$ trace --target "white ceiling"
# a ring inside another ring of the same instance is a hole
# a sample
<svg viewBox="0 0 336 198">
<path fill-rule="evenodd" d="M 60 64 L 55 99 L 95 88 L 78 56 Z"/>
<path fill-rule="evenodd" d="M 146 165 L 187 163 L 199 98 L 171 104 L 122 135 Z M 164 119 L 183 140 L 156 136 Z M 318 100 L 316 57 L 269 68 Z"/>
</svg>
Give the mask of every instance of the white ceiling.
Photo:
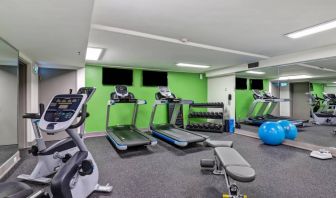
<svg viewBox="0 0 336 198">
<path fill-rule="evenodd" d="M 277 79 L 280 77 L 286 76 L 303 75 L 307 75 L 313 77 L 309 80 L 316 79 L 326 79 L 326 81 L 330 81 L 330 79 L 335 82 L 336 76 L 336 72 L 321 70 L 323 69 L 308 68 L 310 67 L 308 67 L 295 64 L 294 65 L 278 66 L 268 67 L 256 69 L 252 69 L 255 71 L 265 72 L 266 73 L 261 75 L 255 74 L 246 73 L 246 71 L 237 73 L 238 78 L 239 77 L 251 78 L 272 79 Z M 307 81 L 307 79 L 303 79 L 305 80 L 299 80 L 302 81 Z M 320 60 L 321 64 L 324 61 Z M 309 62 L 309 66 L 314 64 L 310 64 Z M 314 65 L 315 66 L 319 66 L 315 64 Z"/>
<path fill-rule="evenodd" d="M 336 69 L 336 57 L 332 57 L 327 59 L 318 60 L 307 62 L 307 64 L 316 66 L 330 69 Z"/>
<path fill-rule="evenodd" d="M 88 40 L 90 28 L 90 24 L 93 6 L 93 0 L 5 0 L 0 0 L 0 36 L 9 42 L 19 50 L 43 66 L 56 66 L 77 67 L 84 66 L 85 62 L 85 56 Z M 82 52 L 78 56 L 77 52 Z"/>
<path fill-rule="evenodd" d="M 50 67 L 73 67 L 84 66 L 85 60 L 85 53 L 87 45 L 94 47 L 101 47 L 106 50 L 102 60 L 97 63 L 114 66 L 122 66 L 199 72 L 205 70 L 182 68 L 176 68 L 175 63 L 182 62 L 211 65 L 210 70 L 219 68 L 253 62 L 261 60 L 261 56 L 246 55 L 224 51 L 219 51 L 206 49 L 118 33 L 111 31 L 92 29 L 89 38 L 90 24 L 99 24 L 109 27 L 113 27 L 166 37 L 170 39 L 179 39 L 186 38 L 191 42 L 233 50 L 267 56 L 276 56 L 328 45 L 336 43 L 336 30 L 332 30 L 297 40 L 293 40 L 283 36 L 287 33 L 336 18 L 336 0 L 328 0 L 321 1 L 313 0 L 284 0 L 280 1 L 258 0 L 207 0 L 172 0 L 168 1 L 148 0 L 143 0 L 135 2 L 130 0 L 33 0 L 1 0 L 0 7 L 0 35 L 32 59 L 37 60 L 39 64 Z M 77 55 L 78 50 L 81 54 Z"/>
<path fill-rule="evenodd" d="M 11 46 L 9 45 L 4 41 L 0 38 L 0 66 L 18 66 L 18 56 L 19 54 L 17 50 Z"/>
<path fill-rule="evenodd" d="M 313 0 L 286 0 L 280 1 L 258 0 L 253 1 L 245 0 L 211 0 L 207 1 L 201 0 L 172 0 L 168 1 L 144 0 L 136 3 L 130 0 L 96 0 L 94 8 L 92 23 L 107 26 L 120 28 L 177 39 L 188 38 L 189 41 L 199 43 L 246 52 L 270 56 L 275 56 L 318 47 L 336 43 L 336 30 L 332 30 L 297 40 L 293 40 L 283 36 L 284 34 L 336 18 L 335 10 L 336 1 L 332 0 L 317 1 Z M 108 64 L 116 65 L 120 64 L 128 66 L 140 65 L 144 67 L 156 67 L 166 69 L 172 68 L 175 62 L 181 61 L 213 65 L 214 68 L 240 64 L 246 62 L 246 57 L 237 58 L 237 54 L 219 53 L 209 50 L 190 49 L 180 45 L 173 46 L 169 43 L 152 42 L 139 37 L 115 35 L 117 33 L 101 30 L 93 30 L 90 36 L 89 45 L 106 47 L 106 55 L 101 62 Z M 259 61 L 261 58 L 253 58 Z"/>
<path fill-rule="evenodd" d="M 180 62 L 187 63 L 211 65 L 213 68 L 234 65 L 238 63 L 242 64 L 248 62 L 254 62 L 258 60 L 257 58 L 208 50 L 187 46 L 170 43 L 144 38 L 137 37 L 104 31 L 95 30 L 91 30 L 89 46 L 100 47 L 106 49 L 100 61 L 88 61 L 88 63 L 98 63 L 107 65 L 124 66 L 142 67 L 154 69 L 161 69 L 179 71 L 205 71 L 200 69 L 188 69 L 181 67 L 177 67 L 176 63 Z"/>
</svg>

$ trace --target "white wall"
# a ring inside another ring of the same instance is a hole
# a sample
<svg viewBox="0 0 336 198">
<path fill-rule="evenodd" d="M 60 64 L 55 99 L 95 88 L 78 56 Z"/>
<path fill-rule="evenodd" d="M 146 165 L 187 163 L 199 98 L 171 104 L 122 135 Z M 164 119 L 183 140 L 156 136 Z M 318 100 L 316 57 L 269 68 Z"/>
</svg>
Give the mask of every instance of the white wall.
<svg viewBox="0 0 336 198">
<path fill-rule="evenodd" d="M 80 68 L 82 69 L 78 69 L 77 72 L 77 84 L 76 82 L 77 86 L 77 90 L 78 89 L 81 87 L 85 87 L 85 68 Z"/>
<path fill-rule="evenodd" d="M 35 62 L 27 56 L 24 53 L 20 52 L 19 56 L 26 64 L 27 62 L 27 95 L 26 102 L 27 100 L 26 107 L 26 111 L 29 112 L 35 113 L 39 112 L 38 93 L 38 74 L 33 73 L 33 68 L 35 64 Z M 30 119 L 26 119 L 27 138 L 27 142 L 31 142 L 34 141 L 35 137 Z"/>
<path fill-rule="evenodd" d="M 235 75 L 228 75 L 230 76 L 225 76 L 212 78 L 208 78 L 208 102 L 224 102 L 224 106 L 226 110 L 226 118 L 236 119 L 235 118 Z M 230 102 L 228 100 L 228 95 L 231 94 L 232 98 Z"/>
<path fill-rule="evenodd" d="M 283 102 L 279 103 L 279 110 L 280 116 L 285 116 L 290 117 L 291 115 L 291 101 L 289 102 Z M 286 87 L 282 87 L 278 88 L 280 89 L 280 98 L 283 99 L 289 99 L 291 98 L 290 93 L 290 86 L 284 86 Z"/>
<path fill-rule="evenodd" d="M 18 137 L 17 130 L 17 114 L 18 108 L 17 110 L 18 105 L 17 100 L 18 102 L 18 67 L 10 66 L 0 66 L 0 89 L 2 93 L 0 97 L 0 133 L 1 131 L 0 145 L 6 145 L 17 144 Z"/>
<path fill-rule="evenodd" d="M 39 103 L 43 103 L 45 106 L 49 104 L 50 101 L 55 95 L 69 93 L 69 89 L 73 89 L 73 93 L 77 93 L 77 71 L 75 70 L 55 69 L 41 68 L 39 74 L 39 83 L 38 81 L 39 90 L 38 99 Z M 65 132 L 61 132 L 54 135 L 47 135 L 43 132 L 42 134 L 45 141 L 59 140 L 68 136 Z"/>
<path fill-rule="evenodd" d="M 334 86 L 327 84 L 328 85 L 324 86 L 324 92 L 328 93 L 332 93 L 336 94 L 336 86 Z"/>
</svg>

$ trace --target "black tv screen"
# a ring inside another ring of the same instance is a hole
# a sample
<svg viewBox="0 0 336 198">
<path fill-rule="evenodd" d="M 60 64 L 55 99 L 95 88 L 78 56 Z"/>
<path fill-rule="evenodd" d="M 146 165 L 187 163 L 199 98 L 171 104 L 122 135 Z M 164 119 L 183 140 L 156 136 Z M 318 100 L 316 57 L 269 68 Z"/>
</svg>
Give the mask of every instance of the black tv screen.
<svg viewBox="0 0 336 198">
<path fill-rule="evenodd" d="M 263 90 L 264 89 L 263 84 L 263 80 L 261 79 L 251 79 L 251 83 L 250 85 L 251 89 Z"/>
<path fill-rule="evenodd" d="M 127 85 L 131 86 L 133 83 L 133 70 L 123 69 L 109 68 L 103 67 L 102 74 L 102 84 L 105 85 Z"/>
<path fill-rule="evenodd" d="M 144 71 L 142 72 L 143 86 L 168 86 L 168 81 L 167 72 L 149 71 Z"/>
<path fill-rule="evenodd" d="M 236 78 L 236 89 L 244 90 L 247 89 L 247 79 L 245 78 Z"/>
</svg>

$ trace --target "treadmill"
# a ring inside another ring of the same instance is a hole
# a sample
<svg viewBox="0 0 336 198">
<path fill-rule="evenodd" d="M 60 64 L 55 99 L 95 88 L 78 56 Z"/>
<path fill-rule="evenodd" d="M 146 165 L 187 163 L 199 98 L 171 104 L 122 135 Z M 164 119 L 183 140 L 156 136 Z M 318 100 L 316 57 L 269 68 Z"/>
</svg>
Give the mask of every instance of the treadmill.
<svg viewBox="0 0 336 198">
<path fill-rule="evenodd" d="M 128 91 L 127 86 L 121 85 L 116 85 L 115 92 L 112 93 L 108 102 L 107 108 L 106 127 L 107 137 L 115 147 L 119 150 L 126 150 L 130 147 L 149 145 L 153 146 L 157 144 L 157 140 L 151 136 L 146 134 L 142 132 L 136 128 L 136 119 L 139 105 L 146 104 L 146 101 L 144 100 L 135 99 L 134 94 Z M 134 104 L 134 108 L 133 112 L 132 123 L 129 125 L 121 125 L 111 126 L 109 125 L 110 121 L 110 109 L 112 105 L 120 104 L 121 103 L 125 103 Z"/>
<path fill-rule="evenodd" d="M 207 136 L 202 135 L 177 127 L 175 124 L 182 105 L 185 104 L 191 104 L 194 102 L 190 100 L 185 100 L 179 99 L 172 93 L 170 91 L 167 87 L 159 87 L 159 92 L 155 93 L 156 100 L 153 106 L 153 109 L 151 114 L 150 123 L 150 128 L 152 135 L 168 142 L 176 145 L 180 147 L 184 147 L 191 143 L 202 142 L 206 140 Z M 156 110 L 158 105 L 166 105 L 168 104 L 174 104 L 174 109 L 170 121 L 170 123 L 166 124 L 153 124 Z"/>
<path fill-rule="evenodd" d="M 284 116 L 275 116 L 271 114 L 273 111 L 276 105 L 281 102 L 288 102 L 291 100 L 289 99 L 281 99 L 271 95 L 269 92 L 267 92 L 259 90 L 252 90 L 253 92 L 254 101 L 251 106 L 248 113 L 248 117 L 245 121 L 245 123 L 253 125 L 259 126 L 266 122 L 276 122 L 280 120 L 287 120 L 291 122 L 297 127 L 304 127 L 304 123 L 308 123 L 308 120 L 299 120 Z M 261 104 L 261 105 L 259 109 L 257 111 L 257 104 Z M 255 114 L 253 113 L 256 112 Z"/>
<path fill-rule="evenodd" d="M 323 93 L 324 101 L 324 107 L 322 111 L 325 112 L 331 113 L 335 115 L 336 113 L 336 95 L 332 93 L 327 93 L 323 92 L 322 95 Z"/>
</svg>

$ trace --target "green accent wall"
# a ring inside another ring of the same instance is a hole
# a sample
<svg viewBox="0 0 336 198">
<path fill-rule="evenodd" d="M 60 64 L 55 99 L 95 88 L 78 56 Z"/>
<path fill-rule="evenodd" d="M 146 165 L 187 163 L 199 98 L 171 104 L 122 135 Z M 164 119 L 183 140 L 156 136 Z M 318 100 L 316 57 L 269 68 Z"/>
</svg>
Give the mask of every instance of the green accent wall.
<svg viewBox="0 0 336 198">
<path fill-rule="evenodd" d="M 236 88 L 235 93 L 236 117 L 237 121 L 241 121 L 247 118 L 247 114 L 251 105 L 254 100 L 252 91 L 250 88 L 250 81 L 248 78 L 247 83 L 247 89 L 245 90 L 237 90 Z M 268 91 L 269 87 L 269 80 L 264 78 L 263 83 L 264 90 Z"/>
<path fill-rule="evenodd" d="M 324 86 L 324 84 L 322 83 L 312 83 L 313 91 L 311 91 L 315 94 L 317 94 L 317 96 L 323 98 Z"/>
<path fill-rule="evenodd" d="M 102 85 L 102 67 L 97 65 L 86 65 L 85 74 L 86 75 L 85 80 L 86 86 L 93 86 L 97 88 L 96 92 L 88 104 L 88 112 L 90 112 L 90 116 L 87 120 L 86 125 L 86 131 L 88 132 L 105 131 L 107 102 L 110 97 L 110 95 L 114 90 L 116 86 Z M 170 89 L 176 96 L 180 98 L 194 100 L 194 102 L 207 102 L 207 80 L 203 74 L 203 79 L 200 79 L 200 74 L 176 72 L 168 72 L 168 85 Z M 155 94 L 159 89 L 156 87 L 142 87 L 142 70 L 134 69 L 133 76 L 133 86 L 128 87 L 129 91 L 133 93 L 137 99 L 143 99 L 147 101 L 147 105 L 140 105 L 138 112 L 136 125 L 140 128 L 148 128 L 150 116 L 152 110 L 152 106 L 155 100 Z M 129 104 L 118 104 L 111 107 L 110 120 L 110 124 L 114 125 L 121 124 L 130 124 L 132 119 L 133 105 Z M 162 123 L 167 122 L 167 107 L 164 105 L 160 105 L 157 110 L 154 122 L 157 123 Z M 189 106 L 184 105 L 184 122 L 186 125 Z"/>
</svg>

